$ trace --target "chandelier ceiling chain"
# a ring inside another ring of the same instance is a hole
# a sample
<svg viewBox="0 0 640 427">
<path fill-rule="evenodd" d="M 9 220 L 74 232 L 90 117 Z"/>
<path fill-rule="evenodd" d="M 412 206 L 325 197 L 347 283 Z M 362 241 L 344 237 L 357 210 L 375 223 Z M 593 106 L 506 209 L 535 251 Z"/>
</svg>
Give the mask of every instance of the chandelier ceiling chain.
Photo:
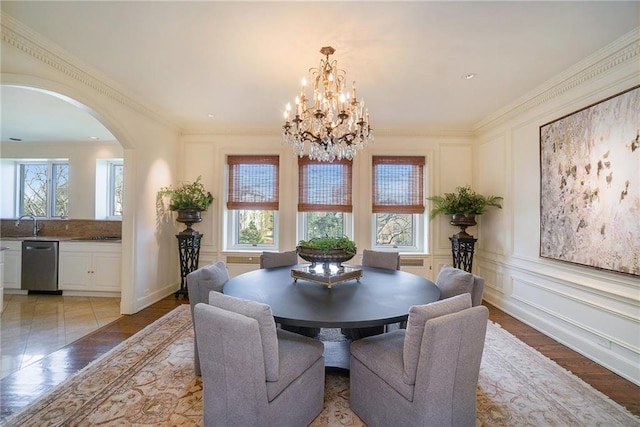
<svg viewBox="0 0 640 427">
<path fill-rule="evenodd" d="M 338 68 L 337 61 L 329 58 L 336 50 L 328 45 L 319 51 L 326 57 L 320 61 L 320 67 L 309 69 L 313 83 L 313 97 L 309 101 L 306 94 L 307 81 L 303 77 L 301 93 L 295 99 L 295 111 L 292 112 L 291 103 L 287 104 L 284 115 L 285 121 L 282 134 L 283 142 L 292 146 L 294 154 L 303 157 L 306 153 L 310 159 L 329 162 L 345 159 L 352 160 L 356 153 L 374 140 L 373 131 L 370 126 L 369 113 L 364 104 L 364 99 L 357 101 L 355 80 L 350 91 L 345 90 L 346 71 Z M 294 118 L 290 119 L 292 113 Z"/>
</svg>

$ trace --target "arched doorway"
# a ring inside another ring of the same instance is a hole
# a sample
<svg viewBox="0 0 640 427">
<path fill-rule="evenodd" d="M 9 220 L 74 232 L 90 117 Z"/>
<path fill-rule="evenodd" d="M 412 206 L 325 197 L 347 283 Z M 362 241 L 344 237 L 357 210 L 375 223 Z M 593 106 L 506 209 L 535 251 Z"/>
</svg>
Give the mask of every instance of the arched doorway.
<svg viewBox="0 0 640 427">
<path fill-rule="evenodd" d="M 33 77 L 3 73 L 0 88 L 3 92 L 2 101 L 2 111 L 25 115 L 25 111 L 31 111 L 30 120 L 31 126 L 40 129 L 40 134 L 44 133 L 46 121 L 42 118 L 44 114 L 49 114 L 56 120 L 51 120 L 49 131 L 53 136 L 45 137 L 33 131 L 22 134 L 39 140 L 40 143 L 54 144 L 58 142 L 84 138 L 85 143 L 92 143 L 87 139 L 92 136 L 98 136 L 97 144 L 107 142 L 119 144 L 125 164 L 131 165 L 132 154 L 134 147 L 122 126 L 106 111 L 99 106 L 92 104 L 87 95 L 66 86 Z M 133 297 L 134 293 L 134 272 L 127 262 L 128 257 L 122 256 L 122 267 L 121 312 L 128 315 L 134 311 Z M 134 237 L 131 224 L 133 220 L 132 213 L 125 210 L 122 216 L 123 239 L 122 246 L 123 254 L 131 254 Z M 134 188 L 134 175 L 124 173 L 124 188 Z M 9 132 L 14 132 L 18 128 L 11 126 L 3 126 L 2 138 L 9 137 Z M 15 117 L 11 117 L 12 121 L 24 127 L 30 123 Z M 33 103 L 40 103 L 39 110 Z M 86 209 L 80 214 L 86 217 Z M 7 117 L 3 112 L 3 120 Z M 63 124 L 66 118 L 67 125 Z M 5 97 L 5 93 L 10 95 Z"/>
</svg>

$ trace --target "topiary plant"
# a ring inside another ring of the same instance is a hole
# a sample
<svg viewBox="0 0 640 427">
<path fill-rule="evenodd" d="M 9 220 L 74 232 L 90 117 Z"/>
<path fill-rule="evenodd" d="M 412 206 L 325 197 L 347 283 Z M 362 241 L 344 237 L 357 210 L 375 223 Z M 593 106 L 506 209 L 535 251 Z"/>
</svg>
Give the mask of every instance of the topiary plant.
<svg viewBox="0 0 640 427">
<path fill-rule="evenodd" d="M 354 256 L 356 252 L 356 246 L 354 241 L 345 236 L 339 237 L 330 237 L 326 236 L 324 237 L 318 237 L 307 240 L 300 240 L 298 244 L 300 247 L 317 249 L 326 254 L 331 250 L 339 249 Z"/>
<path fill-rule="evenodd" d="M 502 207 L 500 203 L 504 197 L 496 196 L 484 196 L 473 191 L 469 185 L 461 187 L 456 187 L 456 192 L 452 193 L 445 193 L 444 196 L 433 196 L 426 198 L 434 203 L 430 213 L 430 219 L 434 219 L 437 215 L 442 214 L 450 215 L 461 214 L 466 216 L 473 215 L 479 215 L 484 213 L 487 207 Z"/>
<path fill-rule="evenodd" d="M 206 211 L 212 203 L 214 199 L 210 192 L 206 191 L 201 181 L 201 175 L 193 183 L 184 183 L 176 187 L 170 186 L 164 187 L 160 189 L 157 195 L 158 199 L 168 196 L 170 199 L 169 209 L 172 211 L 189 210 L 200 211 Z"/>
</svg>

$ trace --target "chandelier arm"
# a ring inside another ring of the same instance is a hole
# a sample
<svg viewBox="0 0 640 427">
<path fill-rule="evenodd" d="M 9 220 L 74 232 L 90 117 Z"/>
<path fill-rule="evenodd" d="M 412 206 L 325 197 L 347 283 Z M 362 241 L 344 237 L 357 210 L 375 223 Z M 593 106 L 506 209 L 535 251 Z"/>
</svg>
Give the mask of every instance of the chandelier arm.
<svg viewBox="0 0 640 427">
<path fill-rule="evenodd" d="M 313 134 L 313 133 L 309 131 L 305 131 L 300 134 L 300 139 L 303 141 L 311 143 L 318 144 L 325 146 L 326 146 L 326 143 L 319 137 Z"/>
</svg>

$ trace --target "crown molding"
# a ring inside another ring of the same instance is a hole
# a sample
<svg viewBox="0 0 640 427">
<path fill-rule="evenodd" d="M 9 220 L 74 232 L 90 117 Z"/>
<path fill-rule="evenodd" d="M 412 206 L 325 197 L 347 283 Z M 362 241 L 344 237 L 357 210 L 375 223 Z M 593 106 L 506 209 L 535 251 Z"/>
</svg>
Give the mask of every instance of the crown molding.
<svg viewBox="0 0 640 427">
<path fill-rule="evenodd" d="M 118 84 L 112 81 L 107 77 L 87 64 L 85 64 L 28 27 L 9 15 L 0 12 L 1 41 L 5 42 L 40 62 L 45 64 L 81 84 L 103 95 L 148 117 L 175 132 L 179 132 L 179 126 L 162 114 L 146 106 L 132 96 L 125 94 L 125 89 L 117 88 Z"/>
<path fill-rule="evenodd" d="M 375 136 L 396 137 L 448 137 L 467 138 L 474 137 L 475 133 L 470 129 L 438 128 L 427 129 L 417 128 L 377 128 L 373 130 Z M 209 126 L 205 127 L 194 127 L 183 129 L 182 136 L 192 136 L 213 135 L 222 136 L 226 135 L 233 136 L 275 136 L 280 137 L 282 132 L 282 127 L 259 127 L 251 128 L 249 127 L 235 128 Z"/>
<path fill-rule="evenodd" d="M 627 63 L 638 64 L 640 52 L 640 26 L 625 35 L 579 62 L 559 75 L 521 97 L 512 103 L 502 108 L 473 126 L 473 130 L 476 135 L 488 128 L 498 126 L 513 118 L 522 114 L 527 111 L 558 97 L 587 82 L 593 80 L 618 67 Z"/>
</svg>

